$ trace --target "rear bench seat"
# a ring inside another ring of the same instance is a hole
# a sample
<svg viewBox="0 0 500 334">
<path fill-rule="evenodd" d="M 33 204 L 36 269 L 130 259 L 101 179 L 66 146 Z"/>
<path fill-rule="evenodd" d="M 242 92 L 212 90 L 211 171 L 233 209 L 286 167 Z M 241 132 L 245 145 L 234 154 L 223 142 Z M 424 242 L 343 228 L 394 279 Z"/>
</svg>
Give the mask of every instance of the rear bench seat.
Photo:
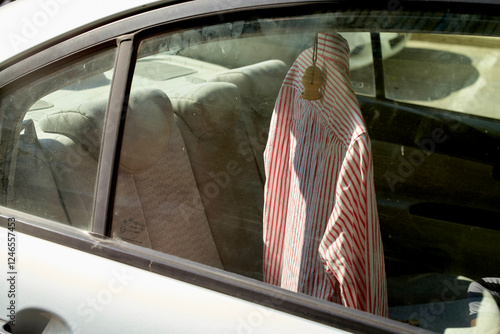
<svg viewBox="0 0 500 334">
<path fill-rule="evenodd" d="M 239 89 L 242 99 L 241 123 L 243 122 L 250 141 L 254 156 L 263 180 L 265 183 L 265 177 L 263 155 L 267 140 L 270 121 L 276 100 L 283 81 L 287 73 L 288 69 L 286 64 L 280 60 L 273 59 L 219 73 L 208 80 L 210 81 L 234 83 Z"/>
<path fill-rule="evenodd" d="M 137 91 L 131 96 L 125 129 L 125 138 L 120 163 L 113 221 L 113 235 L 126 241 L 216 267 L 222 267 L 206 218 L 179 131 L 173 120 L 173 111 L 170 101 L 163 92 L 157 90 Z M 106 109 L 107 101 L 102 100 L 89 104 L 83 104 L 76 108 L 47 115 L 40 120 L 40 128 L 46 133 L 40 142 L 55 158 L 54 166 L 64 173 L 58 183 L 62 197 L 71 218 L 79 220 L 78 215 L 85 213 L 85 217 L 90 217 L 92 210 L 92 196 L 96 178 L 100 142 L 96 140 L 102 131 L 102 120 Z M 67 158 L 77 153 L 80 160 L 69 166 Z"/>
<path fill-rule="evenodd" d="M 225 269 L 243 275 L 260 279 L 262 270 L 262 223 L 263 185 L 243 123 L 240 122 L 241 98 L 238 87 L 229 83 L 208 82 L 169 92 L 175 112 L 175 119 L 181 131 L 193 169 L 194 175 L 214 238 Z"/>
<path fill-rule="evenodd" d="M 268 60 L 260 63 L 218 73 L 214 75 L 204 77 L 205 82 L 166 90 L 172 102 L 175 114 L 175 119 L 181 131 L 193 169 L 196 181 L 222 262 L 226 270 L 262 280 L 263 243 L 262 239 L 263 191 L 265 179 L 263 164 L 263 153 L 267 139 L 267 132 L 275 100 L 287 71 L 286 65 L 280 60 Z"/>
<path fill-rule="evenodd" d="M 113 234 L 124 240 L 258 279 L 262 279 L 262 218 L 264 175 L 262 156 L 267 138 L 267 131 L 275 100 L 287 70 L 286 65 L 277 59 L 225 71 L 173 88 L 164 81 L 157 84 L 169 97 L 157 90 L 137 91 L 131 97 L 118 179 Z M 85 226 L 91 217 L 103 116 L 106 109 L 106 101 L 102 100 L 51 114 L 40 120 L 40 127 L 44 132 L 40 141 L 53 157 L 52 166 L 57 176 L 57 184 L 72 225 Z"/>
<path fill-rule="evenodd" d="M 47 157 L 39 144 L 34 123 L 31 119 L 23 121 L 22 127 L 17 146 L 16 159 L 13 160 L 15 167 L 13 175 L 8 178 L 14 182 L 10 183 L 7 199 L 7 206 L 23 212 L 29 213 L 37 216 L 67 224 L 71 223 L 70 222 L 61 199 L 56 182 L 48 161 Z"/>
</svg>

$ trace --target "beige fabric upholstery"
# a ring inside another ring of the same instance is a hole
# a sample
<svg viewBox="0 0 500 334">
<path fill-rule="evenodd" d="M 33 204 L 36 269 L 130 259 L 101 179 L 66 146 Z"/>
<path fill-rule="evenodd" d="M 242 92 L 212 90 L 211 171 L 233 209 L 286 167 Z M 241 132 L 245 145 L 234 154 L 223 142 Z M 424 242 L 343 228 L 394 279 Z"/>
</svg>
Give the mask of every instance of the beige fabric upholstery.
<svg viewBox="0 0 500 334">
<path fill-rule="evenodd" d="M 71 224 L 73 226 L 87 230 L 91 228 L 91 219 L 93 204 L 93 197 L 96 180 L 97 170 L 97 160 L 91 156 L 88 150 L 83 146 L 64 135 L 48 133 L 40 133 L 40 143 L 48 153 L 50 166 L 53 174 Z"/>
<path fill-rule="evenodd" d="M 24 133 L 20 135 L 17 150 L 17 157 L 14 162 L 16 165 L 15 174 L 11 176 L 14 181 L 9 193 L 7 205 L 12 208 L 38 216 L 59 222 L 68 224 L 69 221 L 60 197 L 56 183 L 46 156 L 37 143 L 37 137 L 32 120 L 25 122 Z"/>
<path fill-rule="evenodd" d="M 212 81 L 233 83 L 238 87 L 242 97 L 242 104 L 241 119 L 244 123 L 262 180 L 265 180 L 265 175 L 263 159 L 263 154 L 267 140 L 269 125 L 275 102 L 288 68 L 284 62 L 280 60 L 270 60 L 230 70 L 218 74 L 209 79 Z"/>
<path fill-rule="evenodd" d="M 134 224 L 141 223 L 141 212 L 137 211 L 132 215 L 121 211 L 127 209 L 130 201 L 130 192 L 120 190 L 124 187 L 134 188 L 140 200 L 143 215 L 152 248 L 167 253 L 216 267 L 222 267 L 200 198 L 189 162 L 184 144 L 178 128 L 174 125 L 171 140 L 167 149 L 163 153 L 155 166 L 144 171 L 131 174 L 133 185 L 125 183 L 123 178 L 124 174 L 119 171 L 118 190 L 115 206 L 115 213 L 113 230 L 117 237 L 121 237 L 121 230 L 130 234 L 130 221 Z"/>
<path fill-rule="evenodd" d="M 92 156 L 96 161 L 99 157 L 99 154 L 103 122 L 106 111 L 106 105 L 101 101 L 95 101 L 90 103 L 80 105 L 75 108 L 67 110 L 62 110 L 45 116 L 40 119 L 39 125 L 42 130 L 47 133 L 54 133 L 64 135 L 85 148 Z"/>
<path fill-rule="evenodd" d="M 161 152 L 165 152 L 171 137 L 173 121 L 173 116 L 172 107 L 169 99 L 160 91 L 152 91 L 150 92 L 137 92 L 130 97 L 129 106 L 125 127 L 125 135 L 123 139 L 122 150 L 120 158 L 120 165 L 121 171 L 132 173 L 146 170 L 158 163 L 162 156 Z"/>
<path fill-rule="evenodd" d="M 116 195 L 114 206 L 113 237 L 117 238 L 145 247 L 152 248 L 151 239 L 141 203 L 141 199 L 138 193 L 136 183 L 133 175 L 129 173 L 119 173 L 117 182 Z"/>
<path fill-rule="evenodd" d="M 113 233 L 118 237 L 125 235 L 128 241 L 143 244 L 148 233 L 151 247 L 157 250 L 216 267 L 222 267 L 201 202 L 181 135 L 177 127 L 173 125 L 173 111 L 170 101 L 163 92 L 155 91 L 156 96 L 152 98 L 151 94 L 136 94 L 130 99 L 122 150 L 123 159 L 120 165 L 115 206 Z M 142 211 L 130 212 L 130 202 L 134 200 L 136 195 L 140 200 Z M 139 164 L 141 160 L 148 161 L 147 165 Z M 128 178 L 124 173 L 131 174 Z"/>
<path fill-rule="evenodd" d="M 279 60 L 269 60 L 258 63 L 222 72 L 208 79 L 209 81 L 226 82 L 235 84 L 239 89 L 242 97 L 256 100 L 263 99 L 267 101 L 271 100 L 275 100 L 280 89 L 284 78 L 288 70 L 288 68 L 284 62 Z"/>
<path fill-rule="evenodd" d="M 262 156 L 267 139 L 267 131 L 275 100 L 288 69 L 282 61 L 272 60 L 225 71 L 207 78 L 206 82 L 176 89 L 169 89 L 168 94 L 171 99 L 178 124 L 184 139 L 207 216 L 224 268 L 230 271 L 258 279 L 262 279 L 262 223 L 263 189 L 265 179 Z"/>
<path fill-rule="evenodd" d="M 126 122 L 120 163 L 113 221 L 113 235 L 126 241 L 216 267 L 222 267 L 201 202 L 181 135 L 174 124 L 172 107 L 168 98 L 162 91 L 135 91 L 130 98 Z M 85 192 L 93 193 L 93 188 L 88 190 L 88 184 L 81 188 L 83 184 L 77 179 L 85 178 L 95 184 L 97 165 L 96 155 L 99 151 L 99 141 L 89 140 L 85 134 L 102 130 L 102 122 L 106 107 L 106 100 L 87 105 L 81 105 L 74 110 L 63 111 L 46 116 L 39 124 L 44 131 L 62 134 L 46 143 L 59 161 L 64 161 L 67 152 L 77 150 L 80 146 L 90 154 L 80 157 L 82 161 L 78 166 L 78 173 L 67 174 L 72 180 L 73 189 L 65 189 L 65 191 L 81 195 Z M 91 206 L 86 205 L 87 214 L 91 215 Z M 72 130 L 73 125 L 79 128 Z"/>
<path fill-rule="evenodd" d="M 229 83 L 210 82 L 186 87 L 176 92 L 169 93 L 176 116 L 176 121 L 181 131 L 193 169 L 194 175 L 221 260 L 226 270 L 256 278 L 261 278 L 262 258 L 262 209 L 263 201 L 261 197 L 263 186 L 253 156 L 243 123 L 239 121 L 241 108 L 241 96 L 238 87 Z"/>
<path fill-rule="evenodd" d="M 60 110 L 44 116 L 39 120 L 38 125 L 42 131 L 39 135 L 41 144 L 50 155 L 50 163 L 67 213 L 72 226 L 90 230 L 98 163 L 102 133 L 102 126 L 106 111 L 106 101 L 101 99 L 95 101 L 79 104 L 72 108 Z"/>
<path fill-rule="evenodd" d="M 157 84 L 167 90 L 168 98 L 161 92 L 133 92 L 127 120 L 118 180 L 113 233 L 124 240 L 259 279 L 262 279 L 262 217 L 264 176 L 262 155 L 267 139 L 267 131 L 275 100 L 288 68 L 281 60 L 270 60 L 257 64 L 220 72 L 216 75 L 197 76 L 197 81 L 184 80 L 182 85 L 173 87 L 164 81 Z M 93 104 L 77 108 L 73 116 L 62 114 L 53 115 L 43 130 L 66 134 L 89 153 L 85 161 L 99 152 L 97 147 L 91 145 L 96 141 L 85 138 L 89 131 L 100 128 L 91 122 L 104 112 Z M 72 131 L 72 125 L 80 126 L 89 130 Z M 88 179 L 95 183 L 95 167 Z M 98 166 L 95 157 L 93 163 Z"/>
<path fill-rule="evenodd" d="M 237 86 L 223 82 L 219 83 L 203 83 L 169 90 L 169 96 L 174 106 L 175 113 L 187 123 L 192 133 L 197 137 L 203 139 L 208 139 L 232 128 L 239 117 L 239 113 L 241 108 L 241 98 Z"/>
</svg>

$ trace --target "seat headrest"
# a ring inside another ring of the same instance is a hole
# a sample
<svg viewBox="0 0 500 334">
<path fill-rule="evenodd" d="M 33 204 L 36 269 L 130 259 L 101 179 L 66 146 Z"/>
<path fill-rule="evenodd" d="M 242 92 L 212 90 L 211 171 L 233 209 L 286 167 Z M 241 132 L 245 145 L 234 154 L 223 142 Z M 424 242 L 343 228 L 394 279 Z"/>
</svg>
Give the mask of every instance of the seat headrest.
<svg viewBox="0 0 500 334">
<path fill-rule="evenodd" d="M 168 145 L 170 139 L 173 120 L 173 112 L 171 103 L 167 96 L 161 90 L 138 90 L 131 93 L 126 119 L 124 137 L 120 161 L 120 165 L 126 172 L 138 172 L 146 169 L 155 164 Z M 85 148 L 94 159 L 99 160 L 100 147 L 104 121 L 108 100 L 103 99 L 81 104 L 74 108 L 67 108 L 42 117 L 39 122 L 40 128 L 45 132 L 61 134 L 68 137 Z"/>
<path fill-rule="evenodd" d="M 120 161 L 120 166 L 126 171 L 131 173 L 145 170 L 155 165 L 163 154 L 166 154 L 166 150 L 171 138 L 174 116 L 171 102 L 164 92 L 158 90 L 142 92 L 137 92 L 130 97 L 128 111 L 125 125 L 124 136 Z"/>
<path fill-rule="evenodd" d="M 82 145 L 89 153 L 93 157 L 98 161 L 101 140 L 102 136 L 102 130 L 107 103 L 107 99 L 100 99 L 91 102 L 83 103 L 77 106 L 65 108 L 53 113 L 43 116 L 39 121 L 39 126 L 44 132 L 64 135 L 70 138 L 77 143 Z"/>
<path fill-rule="evenodd" d="M 201 139 L 208 139 L 221 132 L 234 127 L 238 119 L 241 107 L 241 97 L 237 86 L 233 84 L 225 82 L 209 82 L 205 83 L 195 84 L 189 86 L 169 91 L 169 96 L 176 114 L 184 120 L 194 135 Z"/>
<path fill-rule="evenodd" d="M 262 62 L 229 70 L 218 74 L 208 79 L 208 81 L 223 82 L 229 82 L 235 84 L 240 90 L 242 97 L 257 99 L 268 96 L 275 100 L 284 79 L 287 73 L 288 68 L 284 62 L 280 60 L 268 60 Z"/>
</svg>

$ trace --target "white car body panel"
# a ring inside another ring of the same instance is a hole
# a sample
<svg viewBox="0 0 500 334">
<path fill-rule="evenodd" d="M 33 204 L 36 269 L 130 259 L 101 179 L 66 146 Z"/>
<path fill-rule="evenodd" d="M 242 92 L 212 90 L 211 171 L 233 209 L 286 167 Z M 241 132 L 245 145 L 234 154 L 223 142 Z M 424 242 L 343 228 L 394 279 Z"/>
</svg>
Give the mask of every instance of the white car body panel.
<svg viewBox="0 0 500 334">
<path fill-rule="evenodd" d="M 17 253 L 17 271 L 16 304 L 17 312 L 29 308 L 43 309 L 60 317 L 71 327 L 71 333 L 152 333 L 157 332 L 186 333 L 346 333 L 346 332 L 236 298 L 93 255 L 21 233 L 16 233 Z M 7 273 L 7 252 L 3 250 L 0 254 L 0 262 L 3 273 Z M 0 245 L 6 245 L 8 230 L 1 227 Z M 0 309 L 6 310 L 8 306 L 8 298 L 0 298 Z M 2 280 L 2 291 L 7 291 L 6 281 Z"/>
<path fill-rule="evenodd" d="M 130 9 L 152 4 L 159 1 L 151 0 L 137 0 L 103 1 L 96 0 L 82 1 L 60 0 L 24 0 L 11 3 L 0 8 L 0 45 L 0 63 L 24 51 L 78 28 Z"/>
</svg>

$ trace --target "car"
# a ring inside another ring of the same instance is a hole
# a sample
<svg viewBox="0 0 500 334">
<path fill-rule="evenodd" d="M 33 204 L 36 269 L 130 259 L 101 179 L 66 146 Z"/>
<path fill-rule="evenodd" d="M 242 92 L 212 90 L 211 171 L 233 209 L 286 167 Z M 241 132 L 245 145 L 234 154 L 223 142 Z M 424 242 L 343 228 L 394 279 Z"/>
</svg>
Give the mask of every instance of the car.
<svg viewBox="0 0 500 334">
<path fill-rule="evenodd" d="M 371 44 L 371 37 L 369 32 L 342 32 L 341 35 L 348 41 L 350 48 L 350 71 L 356 70 L 368 65 L 372 64 L 373 60 L 372 53 L 373 55 Z M 406 45 L 406 41 L 411 38 L 411 34 L 403 33 L 384 33 L 380 35 L 381 40 L 382 54 L 384 58 L 388 58 L 400 52 Z"/>
<path fill-rule="evenodd" d="M 500 312 L 486 293 L 477 316 L 477 325 L 471 328 L 468 287 L 484 277 L 500 277 L 500 111 L 499 107 L 500 1 L 441 1 L 217 0 L 172 1 L 128 0 L 122 2 L 43 0 L 19 0 L 0 7 L 0 175 L 0 269 L 3 274 L 0 302 L 0 333 L 368 333 L 485 332 L 496 329 Z M 309 95 L 309 85 L 321 87 Z M 302 82 L 308 67 L 313 74 Z"/>
</svg>

